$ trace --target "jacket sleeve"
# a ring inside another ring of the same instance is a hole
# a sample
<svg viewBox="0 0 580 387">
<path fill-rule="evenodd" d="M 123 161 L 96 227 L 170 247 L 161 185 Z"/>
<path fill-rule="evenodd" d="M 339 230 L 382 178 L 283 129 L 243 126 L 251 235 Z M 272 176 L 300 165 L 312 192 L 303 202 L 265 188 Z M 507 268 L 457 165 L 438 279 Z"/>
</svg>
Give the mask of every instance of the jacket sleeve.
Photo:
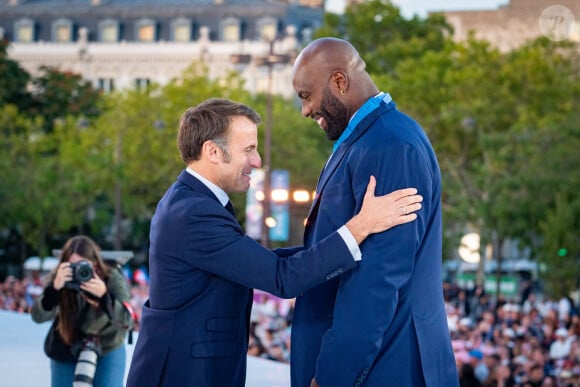
<svg viewBox="0 0 580 387">
<path fill-rule="evenodd" d="M 31 307 L 30 313 L 33 321 L 40 323 L 54 319 L 57 313 L 58 293 L 53 286 L 54 276 L 54 272 L 48 273 L 47 281 L 47 285 L 44 290 L 42 294 L 36 299 Z M 54 307 L 47 309 L 46 310 L 44 306 L 48 304 L 54 304 Z M 50 302 L 46 302 L 49 301 L 45 298 L 50 298 Z M 56 296 L 56 303 L 53 301 Z"/>
<path fill-rule="evenodd" d="M 405 297 L 401 290 L 408 282 L 414 270 L 416 250 L 424 233 L 425 216 L 430 210 L 429 206 L 432 178 L 427 162 L 413 147 L 401 143 L 384 147 L 374 154 L 358 158 L 364 160 L 377 160 L 372 163 L 366 162 L 350 165 L 357 209 L 361 206 L 370 173 L 377 177 L 377 196 L 405 187 L 417 187 L 420 194 L 424 196 L 423 207 L 418 213 L 418 219 L 410 223 L 400 225 L 385 232 L 370 236 L 361 246 L 363 259 L 357 270 L 347 273 L 342 277 L 335 304 L 333 324 L 323 337 L 315 377 L 319 385 L 336 387 L 362 384 L 374 361 L 382 344 L 383 337 L 390 325 L 396 312 L 399 297 Z"/>
<path fill-rule="evenodd" d="M 127 281 L 117 268 L 111 268 L 109 278 L 107 282 L 107 294 L 103 297 L 99 308 L 89 308 L 81 328 L 86 334 L 103 335 L 112 334 L 121 329 L 130 329 L 132 326 L 132 316 L 123 303 L 130 301 L 130 293 Z"/>
<path fill-rule="evenodd" d="M 292 298 L 321 283 L 336 277 L 356 266 L 353 256 L 338 232 L 334 232 L 318 244 L 309 249 L 292 248 L 273 251 L 266 249 L 256 241 L 244 235 L 239 226 L 217 202 L 208 200 L 204 205 L 195 205 L 185 229 L 197 230 L 185 236 L 184 245 L 185 255 L 200 257 L 192 263 L 197 268 L 214 274 L 250 288 L 256 288 L 284 298 Z"/>
</svg>

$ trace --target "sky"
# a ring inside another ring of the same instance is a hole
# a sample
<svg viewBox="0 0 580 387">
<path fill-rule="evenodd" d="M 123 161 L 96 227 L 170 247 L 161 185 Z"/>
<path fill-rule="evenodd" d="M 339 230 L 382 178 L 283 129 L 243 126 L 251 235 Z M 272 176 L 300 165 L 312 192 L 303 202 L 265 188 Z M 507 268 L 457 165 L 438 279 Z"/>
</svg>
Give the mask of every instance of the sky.
<svg viewBox="0 0 580 387">
<path fill-rule="evenodd" d="M 500 6 L 508 4 L 509 0 L 440 0 L 436 1 L 422 0 L 392 0 L 392 3 L 400 8 L 403 16 L 410 18 L 416 14 L 422 17 L 426 17 L 428 12 L 439 11 L 466 10 L 473 10 L 496 9 Z M 327 0 L 326 10 L 332 12 L 341 13 L 346 2 L 345 0 Z"/>
</svg>

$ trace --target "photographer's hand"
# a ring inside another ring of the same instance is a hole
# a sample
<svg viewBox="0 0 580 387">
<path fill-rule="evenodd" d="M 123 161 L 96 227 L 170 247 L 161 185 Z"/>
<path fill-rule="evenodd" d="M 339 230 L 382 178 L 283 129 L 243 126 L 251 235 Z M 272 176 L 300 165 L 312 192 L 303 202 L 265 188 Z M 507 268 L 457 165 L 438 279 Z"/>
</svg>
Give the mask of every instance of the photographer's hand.
<svg viewBox="0 0 580 387">
<path fill-rule="evenodd" d="M 62 262 L 58 267 L 54 281 L 53 286 L 57 291 L 62 289 L 64 287 L 65 283 L 72 280 L 72 271 L 70 267 L 70 262 Z"/>
<path fill-rule="evenodd" d="M 87 281 L 82 283 L 80 287 L 83 291 L 92 295 L 98 299 L 102 298 L 107 292 L 107 287 L 104 281 L 95 273 L 93 278 Z"/>
</svg>

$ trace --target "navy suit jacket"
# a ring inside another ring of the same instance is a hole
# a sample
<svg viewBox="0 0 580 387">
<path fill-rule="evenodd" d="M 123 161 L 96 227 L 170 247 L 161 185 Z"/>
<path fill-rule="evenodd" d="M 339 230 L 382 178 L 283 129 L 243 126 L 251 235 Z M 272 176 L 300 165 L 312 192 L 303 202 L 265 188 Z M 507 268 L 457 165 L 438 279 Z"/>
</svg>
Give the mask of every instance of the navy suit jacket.
<svg viewBox="0 0 580 387">
<path fill-rule="evenodd" d="M 360 386 L 380 387 L 397 386 L 429 386 L 452 387 L 459 383 L 451 345 L 443 299 L 441 270 L 442 258 L 441 179 L 437 159 L 423 130 L 416 122 L 396 109 L 394 102 L 386 103 L 382 101 L 379 107 L 362 120 L 352 133 L 338 148 L 321 174 L 317 189 L 317 195 L 308 218 L 305 233 L 305 246 L 311 246 L 329 235 L 335 228 L 360 210 L 370 174 L 377 178 L 376 195 L 407 187 L 416 187 L 424 199 L 417 220 L 371 236 L 361 244 L 363 259 L 357 269 L 318 286 L 297 298 L 291 336 L 291 378 L 293 387 L 308 387 L 314 376 L 321 387 Z"/>
<path fill-rule="evenodd" d="M 224 208 L 215 196 L 204 184 L 184 170 L 159 202 L 151 223 L 149 264 L 150 272 L 150 297 L 144 306 L 140 330 L 127 380 L 127 386 L 240 387 L 245 385 L 249 316 L 252 303 L 252 288 L 258 288 L 282 297 L 290 298 L 357 266 L 345 243 L 337 232 L 331 233 L 322 243 L 307 250 L 302 247 L 269 251 L 245 235 L 234 216 Z"/>
</svg>

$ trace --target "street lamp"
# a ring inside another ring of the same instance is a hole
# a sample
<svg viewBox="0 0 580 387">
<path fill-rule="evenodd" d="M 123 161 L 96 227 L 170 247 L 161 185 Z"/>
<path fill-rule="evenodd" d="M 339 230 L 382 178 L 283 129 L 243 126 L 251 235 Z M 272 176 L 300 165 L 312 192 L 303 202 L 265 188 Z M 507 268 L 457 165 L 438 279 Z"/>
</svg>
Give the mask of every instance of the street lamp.
<svg viewBox="0 0 580 387">
<path fill-rule="evenodd" d="M 291 62 L 292 56 L 288 54 L 276 54 L 274 50 L 275 37 L 268 38 L 269 50 L 267 54 L 262 56 L 257 56 L 253 59 L 256 67 L 267 67 L 266 114 L 264 130 L 264 140 L 263 161 L 262 165 L 264 172 L 263 190 L 264 194 L 262 204 L 262 223 L 260 240 L 265 247 L 269 247 L 269 227 L 267 222 L 271 217 L 271 210 L 270 205 L 272 201 L 271 192 L 271 147 L 272 125 L 273 103 L 273 70 L 275 65 L 283 64 L 287 64 Z M 252 56 L 248 54 L 235 54 L 230 56 L 231 63 L 244 65 L 250 63 Z"/>
</svg>

